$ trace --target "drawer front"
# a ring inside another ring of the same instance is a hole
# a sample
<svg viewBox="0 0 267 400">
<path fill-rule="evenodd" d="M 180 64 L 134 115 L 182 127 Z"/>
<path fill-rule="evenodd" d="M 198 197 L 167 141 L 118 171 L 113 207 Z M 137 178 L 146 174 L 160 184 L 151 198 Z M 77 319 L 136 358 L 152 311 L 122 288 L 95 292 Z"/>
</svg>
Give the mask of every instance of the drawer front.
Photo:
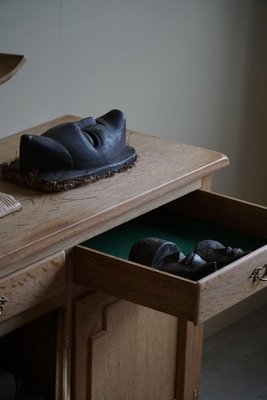
<svg viewBox="0 0 267 400">
<path fill-rule="evenodd" d="M 267 282 L 259 279 L 253 280 L 253 271 L 259 269 L 257 268 L 267 266 L 267 244 L 259 249 L 231 264 L 223 268 L 210 276 L 204 278 L 198 282 L 199 286 L 199 295 L 198 314 L 195 322 L 203 322 L 217 314 L 240 302 L 260 290 L 267 288 Z"/>
<path fill-rule="evenodd" d="M 197 191 L 155 210 L 151 213 L 128 223 L 75 248 L 74 253 L 74 279 L 76 283 L 96 289 L 104 290 L 111 295 L 198 323 L 202 322 L 246 298 L 254 293 L 267 287 L 267 282 L 250 277 L 254 270 L 267 264 L 267 232 L 263 225 L 267 219 L 267 209 L 215 194 L 201 191 Z M 195 282 L 145 266 L 128 261 L 126 256 L 120 254 L 120 250 L 114 253 L 110 252 L 110 242 L 115 242 L 118 235 L 118 242 L 114 246 L 120 248 L 120 243 L 126 242 L 131 235 L 135 225 L 139 226 L 143 224 L 139 239 L 146 236 L 155 236 L 155 224 L 159 225 L 160 238 L 174 241 L 172 232 L 179 229 L 183 232 L 188 230 L 187 223 L 184 214 L 192 214 L 192 209 L 195 216 L 199 213 L 201 219 L 197 218 L 198 230 L 194 224 L 190 245 L 195 241 L 206 239 L 214 239 L 232 247 L 242 247 L 223 242 L 215 236 L 218 229 L 221 236 L 226 240 L 234 240 L 238 234 L 241 243 L 253 245 L 251 253 L 244 257 Z M 203 197 L 207 202 L 208 206 L 204 207 L 199 199 Z M 227 218 L 220 217 L 226 207 Z M 209 238 L 201 235 L 214 235 Z M 248 224 L 243 223 L 247 217 Z M 150 231 L 150 221 L 153 226 Z"/>
<path fill-rule="evenodd" d="M 0 280 L 0 304 L 2 304 L 1 308 L 0 323 L 31 308 L 48 299 L 58 295 L 64 291 L 65 281 L 64 273 L 65 257 L 64 251 L 50 257 L 25 268 L 21 271 L 8 275 Z"/>
<path fill-rule="evenodd" d="M 191 320 L 195 320 L 195 305 L 198 301 L 198 285 L 194 282 L 184 279 L 147 267 L 127 261 L 81 246 L 76 246 L 74 250 L 74 279 L 76 283 L 95 289 L 101 289 L 114 296 L 142 305 L 173 315 L 183 316 Z"/>
</svg>

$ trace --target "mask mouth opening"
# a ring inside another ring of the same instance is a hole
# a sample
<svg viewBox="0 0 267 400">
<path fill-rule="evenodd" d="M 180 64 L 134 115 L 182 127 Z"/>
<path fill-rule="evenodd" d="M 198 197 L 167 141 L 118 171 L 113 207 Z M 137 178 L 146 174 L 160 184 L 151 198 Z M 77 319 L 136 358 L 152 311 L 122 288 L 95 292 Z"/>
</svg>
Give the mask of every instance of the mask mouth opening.
<svg viewBox="0 0 267 400">
<path fill-rule="evenodd" d="M 85 133 L 86 137 L 90 143 L 91 143 L 94 148 L 100 147 L 102 143 L 102 142 L 98 134 L 90 129 L 91 128 L 84 128 L 83 131 Z"/>
</svg>

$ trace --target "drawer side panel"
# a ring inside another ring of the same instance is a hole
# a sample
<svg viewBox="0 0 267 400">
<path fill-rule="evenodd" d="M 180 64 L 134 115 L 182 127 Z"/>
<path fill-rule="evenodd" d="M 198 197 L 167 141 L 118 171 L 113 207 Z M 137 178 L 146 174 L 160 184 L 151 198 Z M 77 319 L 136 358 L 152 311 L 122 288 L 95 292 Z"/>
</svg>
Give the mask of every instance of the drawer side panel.
<svg viewBox="0 0 267 400">
<path fill-rule="evenodd" d="M 267 208 L 233 198 L 202 190 L 198 190 L 174 202 L 169 205 L 172 209 L 182 213 L 213 222 L 242 231 L 267 238 Z"/>
</svg>

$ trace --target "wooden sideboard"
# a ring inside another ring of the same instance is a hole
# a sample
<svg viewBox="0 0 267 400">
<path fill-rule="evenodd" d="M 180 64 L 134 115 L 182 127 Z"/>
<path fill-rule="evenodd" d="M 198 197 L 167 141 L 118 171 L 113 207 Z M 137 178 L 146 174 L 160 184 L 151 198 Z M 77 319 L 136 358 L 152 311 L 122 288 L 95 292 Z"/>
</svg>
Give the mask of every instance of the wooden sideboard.
<svg viewBox="0 0 267 400">
<path fill-rule="evenodd" d="M 85 246 L 84 242 L 152 213 L 159 222 L 167 212 L 179 221 L 178 210 L 188 215 L 199 214 L 202 219 L 242 230 L 251 234 L 267 238 L 267 209 L 210 193 L 211 174 L 228 165 L 228 158 L 220 153 L 128 130 L 127 141 L 138 152 L 138 163 L 129 170 L 73 190 L 52 194 L 24 188 L 1 180 L 0 191 L 14 196 L 22 205 L 22 210 L 0 219 L 0 296 L 7 298 L 0 320 L 0 350 L 7 360 L 9 352 L 16 348 L 14 360 L 16 369 L 25 369 L 22 375 L 35 370 L 34 386 L 38 380 L 38 373 L 41 377 L 39 386 L 50 387 L 46 398 L 69 400 L 198 400 L 201 360 L 203 321 L 264 288 L 264 282 L 247 278 L 253 269 L 266 263 L 267 246 L 260 245 L 248 256 L 197 282 L 170 275 Z M 0 140 L 0 163 L 10 161 L 17 157 L 19 140 L 22 133 L 40 134 L 52 126 L 79 118 L 68 115 Z M 27 383 L 31 394 L 31 377 Z"/>
</svg>

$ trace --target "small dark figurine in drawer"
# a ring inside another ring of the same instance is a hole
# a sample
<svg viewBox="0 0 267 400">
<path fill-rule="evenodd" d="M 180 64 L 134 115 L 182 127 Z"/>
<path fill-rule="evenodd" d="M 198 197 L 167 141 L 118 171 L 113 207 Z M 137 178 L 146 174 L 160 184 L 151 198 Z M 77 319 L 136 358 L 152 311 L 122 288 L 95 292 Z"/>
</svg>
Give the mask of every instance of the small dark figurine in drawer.
<svg viewBox="0 0 267 400">
<path fill-rule="evenodd" d="M 159 238 L 147 237 L 136 242 L 131 248 L 129 254 L 128 260 L 151 267 L 179 276 L 196 281 L 206 276 L 220 268 L 248 254 L 250 251 L 244 251 L 239 248 L 226 247 L 218 241 L 212 240 L 204 240 L 197 243 L 195 249 L 185 256 L 179 247 L 175 243 Z"/>
</svg>

